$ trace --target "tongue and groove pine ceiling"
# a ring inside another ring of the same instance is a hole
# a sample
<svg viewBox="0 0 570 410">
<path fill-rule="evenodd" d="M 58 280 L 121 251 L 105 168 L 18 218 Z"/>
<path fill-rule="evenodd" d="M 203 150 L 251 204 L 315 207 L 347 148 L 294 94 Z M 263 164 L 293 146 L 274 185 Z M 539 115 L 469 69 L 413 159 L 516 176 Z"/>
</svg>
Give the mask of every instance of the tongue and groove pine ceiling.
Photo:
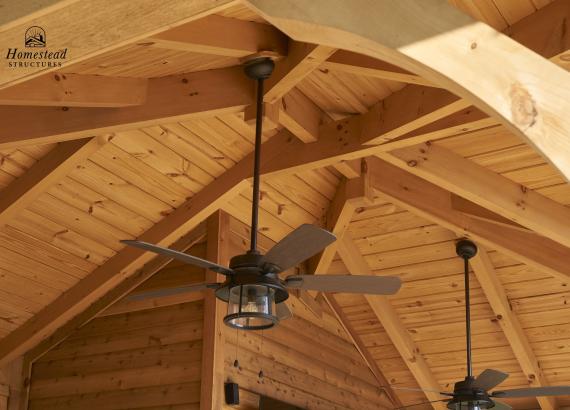
<svg viewBox="0 0 570 410">
<path fill-rule="evenodd" d="M 570 316 L 568 282 L 570 188 L 564 176 L 531 146 L 495 120 L 433 82 L 393 65 L 355 53 L 292 41 L 245 5 L 237 4 L 177 27 L 151 35 L 25 81 L 8 77 L 0 94 L 0 360 L 5 362 L 39 345 L 49 347 L 63 338 L 66 324 L 153 258 L 119 244 L 121 239 L 138 238 L 169 245 L 198 226 L 210 214 L 220 208 L 247 225 L 250 217 L 250 159 L 253 148 L 253 86 L 240 69 L 241 58 L 268 49 L 278 62 L 266 101 L 260 221 L 262 235 L 276 242 L 302 223 L 318 224 L 334 231 L 343 240 L 313 264 L 324 273 L 368 273 L 399 276 L 404 281 L 400 293 L 381 299 L 339 294 L 329 299 L 369 365 L 395 387 L 451 389 L 465 374 L 462 262 L 455 256 L 454 242 L 467 232 L 482 247 L 473 265 L 472 300 L 475 373 L 492 367 L 511 373 L 504 387 L 570 384 Z M 565 0 L 449 0 L 450 5 L 508 35 L 566 69 L 570 4 Z M 569 397 L 544 400 L 520 399 L 508 401 L 517 409 L 555 409 L 570 405 Z M 393 390 L 403 405 L 434 399 L 420 392 Z M 349 136 L 363 130 L 366 146 Z M 59 82 L 69 94 L 49 93 Z"/>
</svg>

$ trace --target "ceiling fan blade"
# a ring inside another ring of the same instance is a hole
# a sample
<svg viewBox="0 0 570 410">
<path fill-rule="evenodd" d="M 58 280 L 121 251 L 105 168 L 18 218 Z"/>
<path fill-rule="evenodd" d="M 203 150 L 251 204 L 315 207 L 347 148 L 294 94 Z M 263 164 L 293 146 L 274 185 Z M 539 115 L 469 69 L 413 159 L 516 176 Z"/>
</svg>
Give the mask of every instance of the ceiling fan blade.
<svg viewBox="0 0 570 410">
<path fill-rule="evenodd" d="M 512 407 L 509 405 L 505 403 L 496 401 L 493 401 L 495 405 L 494 405 L 493 409 L 496 410 L 512 410 Z"/>
<path fill-rule="evenodd" d="M 279 320 L 284 320 L 289 319 L 293 317 L 293 314 L 286 302 L 282 302 L 276 305 L 276 315 Z"/>
<path fill-rule="evenodd" d="M 226 275 L 232 275 L 234 272 L 230 269 L 225 267 L 203 259 L 178 251 L 141 241 L 131 240 L 122 240 L 121 243 L 165 256 L 199 267 L 211 270 L 218 273 Z"/>
<path fill-rule="evenodd" d="M 476 385 L 486 391 L 490 390 L 501 383 L 509 377 L 509 374 L 497 370 L 491 369 L 485 369 L 476 379 Z"/>
<path fill-rule="evenodd" d="M 179 294 L 196 292 L 204 290 L 210 288 L 216 289 L 220 284 L 199 283 L 198 284 L 161 289 L 157 290 L 138 293 L 128 295 L 125 299 L 131 301 L 138 301 L 152 298 L 170 296 Z"/>
<path fill-rule="evenodd" d="M 496 391 L 491 394 L 492 397 L 510 398 L 521 397 L 551 396 L 566 395 L 570 395 L 570 386 L 546 386 L 548 387 L 525 388 L 500 391 Z"/>
<path fill-rule="evenodd" d="M 285 271 L 290 268 L 295 266 L 321 251 L 336 240 L 335 235 L 330 232 L 316 226 L 308 224 L 303 224 L 293 231 L 274 246 L 263 258 L 263 262 L 277 266 L 280 271 Z"/>
<path fill-rule="evenodd" d="M 294 275 L 286 278 L 285 283 L 288 288 L 292 288 L 328 292 L 357 293 L 383 295 L 390 295 L 395 293 L 401 288 L 401 280 L 397 277 L 370 276 L 358 275 Z"/>
</svg>

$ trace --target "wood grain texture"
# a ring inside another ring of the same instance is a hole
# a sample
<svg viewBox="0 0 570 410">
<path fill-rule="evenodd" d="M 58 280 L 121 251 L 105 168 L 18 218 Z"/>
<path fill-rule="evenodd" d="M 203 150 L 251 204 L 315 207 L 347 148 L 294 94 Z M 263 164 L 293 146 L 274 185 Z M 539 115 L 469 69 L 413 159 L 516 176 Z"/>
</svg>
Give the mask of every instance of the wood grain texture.
<svg viewBox="0 0 570 410">
<path fill-rule="evenodd" d="M 0 90 L 0 105 L 7 105 L 85 107 L 122 107 L 143 104 L 146 98 L 147 88 L 147 79 L 141 79 L 106 77 L 91 75 L 83 75 L 56 73 L 38 77 L 16 86 Z"/>
</svg>

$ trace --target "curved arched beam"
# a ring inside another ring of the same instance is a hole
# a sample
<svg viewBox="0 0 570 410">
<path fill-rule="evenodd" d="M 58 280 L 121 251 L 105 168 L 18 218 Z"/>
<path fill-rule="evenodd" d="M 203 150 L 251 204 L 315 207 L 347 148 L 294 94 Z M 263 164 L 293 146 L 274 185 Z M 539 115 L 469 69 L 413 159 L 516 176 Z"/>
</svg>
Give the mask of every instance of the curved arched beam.
<svg viewBox="0 0 570 410">
<path fill-rule="evenodd" d="M 466 99 L 488 114 L 500 119 L 504 125 L 530 143 L 570 181 L 570 79 L 570 74 L 484 23 L 474 20 L 448 4 L 446 0 L 279 0 L 247 0 L 249 4 L 271 23 L 294 39 L 357 52 L 389 62 L 416 73 Z"/>
</svg>

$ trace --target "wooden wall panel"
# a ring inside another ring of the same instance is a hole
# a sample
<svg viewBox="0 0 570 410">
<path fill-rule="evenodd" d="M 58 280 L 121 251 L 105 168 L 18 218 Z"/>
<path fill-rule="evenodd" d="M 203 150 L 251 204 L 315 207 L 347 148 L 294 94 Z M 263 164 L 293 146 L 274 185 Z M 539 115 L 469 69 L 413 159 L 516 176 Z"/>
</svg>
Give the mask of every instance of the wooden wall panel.
<svg viewBox="0 0 570 410">
<path fill-rule="evenodd" d="M 197 403 L 199 398 L 202 320 L 202 301 L 99 318 L 92 321 L 72 335 L 69 339 L 50 352 L 33 366 L 30 393 L 30 409 L 120 409 L 127 408 L 132 409 Z"/>
<path fill-rule="evenodd" d="M 199 409 L 203 319 L 203 297 L 198 293 L 190 303 L 162 304 L 160 300 L 152 300 L 158 307 L 139 310 L 135 305 L 130 312 L 125 304 L 119 314 L 105 313 L 84 325 L 33 365 L 30 389 L 29 409 L 195 409 Z M 133 293 L 169 288 L 203 280 L 203 271 L 172 263 L 137 288 Z M 190 252 L 200 257 L 205 257 L 205 245 L 201 243 L 194 246 Z"/>
</svg>

